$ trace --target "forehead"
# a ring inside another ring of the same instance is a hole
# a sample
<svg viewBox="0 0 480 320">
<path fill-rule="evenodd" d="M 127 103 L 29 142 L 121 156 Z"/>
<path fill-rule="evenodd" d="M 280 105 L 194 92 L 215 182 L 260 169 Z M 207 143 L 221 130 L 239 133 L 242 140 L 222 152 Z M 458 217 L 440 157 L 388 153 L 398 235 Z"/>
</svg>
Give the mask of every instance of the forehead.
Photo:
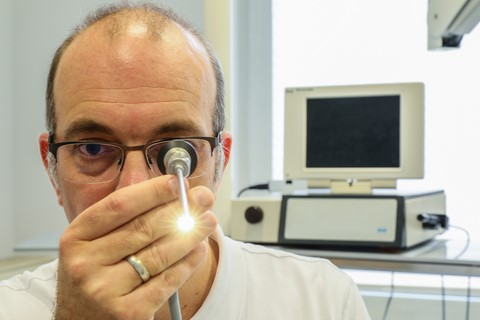
<svg viewBox="0 0 480 320">
<path fill-rule="evenodd" d="M 78 36 L 65 51 L 59 64 L 54 85 L 54 96 L 57 107 L 57 128 L 66 127 L 73 117 L 93 115 L 98 111 L 105 117 L 106 107 L 110 106 L 109 111 L 121 111 L 130 110 L 126 114 L 139 111 L 147 113 L 156 106 L 155 114 L 161 114 L 164 120 L 173 117 L 178 111 L 188 118 L 197 117 L 199 121 L 206 121 L 210 127 L 216 91 L 215 79 L 207 52 L 197 39 L 174 23 L 170 23 L 163 29 L 161 37 L 153 37 L 139 21 L 128 24 L 121 35 L 112 38 L 105 26 L 93 25 Z"/>
</svg>

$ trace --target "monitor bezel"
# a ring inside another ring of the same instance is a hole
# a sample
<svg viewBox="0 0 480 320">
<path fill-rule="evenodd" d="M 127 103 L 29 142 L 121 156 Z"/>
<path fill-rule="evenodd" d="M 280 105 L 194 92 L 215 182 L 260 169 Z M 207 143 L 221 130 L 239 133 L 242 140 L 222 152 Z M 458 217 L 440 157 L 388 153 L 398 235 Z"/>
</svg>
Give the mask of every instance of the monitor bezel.
<svg viewBox="0 0 480 320">
<path fill-rule="evenodd" d="M 335 181 L 360 180 L 365 181 L 409 179 L 420 179 L 424 176 L 424 84 L 419 82 L 410 82 L 408 83 L 369 84 L 290 88 L 285 89 L 284 148 L 284 176 L 285 180 L 299 179 L 311 181 Z M 306 168 L 306 152 L 307 130 L 306 122 L 307 106 L 307 99 L 314 98 L 336 98 L 370 96 L 383 96 L 386 95 L 400 95 L 400 166 L 393 168 Z"/>
</svg>

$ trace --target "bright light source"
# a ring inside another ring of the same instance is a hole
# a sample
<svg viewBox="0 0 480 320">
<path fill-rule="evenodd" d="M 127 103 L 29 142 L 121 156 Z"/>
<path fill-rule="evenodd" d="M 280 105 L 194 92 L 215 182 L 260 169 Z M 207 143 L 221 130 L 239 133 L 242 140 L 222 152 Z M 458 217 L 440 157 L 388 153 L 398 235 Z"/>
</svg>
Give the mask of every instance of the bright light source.
<svg viewBox="0 0 480 320">
<path fill-rule="evenodd" d="M 183 214 L 183 215 L 179 217 L 177 221 L 177 225 L 180 231 L 187 232 L 193 229 L 194 225 L 195 225 L 195 221 L 191 216 L 187 214 Z"/>
</svg>

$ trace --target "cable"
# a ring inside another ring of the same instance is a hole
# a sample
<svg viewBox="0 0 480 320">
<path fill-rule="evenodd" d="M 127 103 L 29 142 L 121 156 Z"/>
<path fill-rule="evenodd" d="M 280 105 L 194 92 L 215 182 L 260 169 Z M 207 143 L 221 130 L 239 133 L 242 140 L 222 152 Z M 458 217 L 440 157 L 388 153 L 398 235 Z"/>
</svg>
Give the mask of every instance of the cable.
<svg viewBox="0 0 480 320">
<path fill-rule="evenodd" d="M 390 291 L 390 295 L 387 301 L 382 319 L 385 320 L 387 319 L 387 317 L 391 303 L 392 299 L 393 301 L 394 290 L 395 292 L 394 279 L 394 273 L 392 270 L 391 275 L 391 282 Z"/>
<path fill-rule="evenodd" d="M 464 228 L 450 224 L 449 228 L 459 229 L 457 230 L 463 231 L 466 235 L 466 243 L 462 251 L 453 258 L 455 260 L 459 259 L 468 249 L 470 244 L 470 235 L 468 231 Z"/>
<path fill-rule="evenodd" d="M 457 229 L 465 233 L 466 237 L 465 247 L 452 259 L 457 260 L 468 250 L 470 243 L 470 235 L 468 231 L 464 228 L 449 224 L 449 228 Z M 445 320 L 446 318 L 446 296 L 444 280 L 444 276 L 442 273 L 441 278 L 441 287 L 442 309 L 442 319 Z M 466 307 L 466 319 L 468 320 L 470 316 L 469 317 L 470 309 L 471 286 L 470 279 L 472 278 L 468 276 L 467 296 Z"/>
<path fill-rule="evenodd" d="M 468 276 L 467 292 L 466 309 L 466 315 L 465 319 L 468 320 L 470 319 L 470 309 L 471 291 L 471 276 Z"/>
<path fill-rule="evenodd" d="M 269 184 L 267 183 L 265 184 L 258 184 L 250 186 L 244 187 L 246 188 L 241 189 L 237 195 L 237 197 L 240 197 L 245 191 L 250 190 L 254 190 L 252 189 L 259 190 L 268 190 L 269 188 Z"/>
<path fill-rule="evenodd" d="M 172 320 L 180 320 L 182 319 L 180 306 L 179 302 L 178 293 L 176 290 L 173 295 L 170 297 L 168 301 L 171 319 Z"/>
<path fill-rule="evenodd" d="M 279 193 L 283 194 L 289 192 L 297 190 L 308 190 L 308 185 L 306 180 L 294 180 L 288 179 L 286 180 L 271 180 L 266 183 L 256 184 L 248 186 L 242 189 L 238 192 L 237 197 L 240 197 L 245 191 L 252 190 L 267 190 L 271 193 Z"/>
<path fill-rule="evenodd" d="M 470 235 L 468 231 L 464 228 L 449 224 L 449 228 L 457 229 L 464 232 L 466 236 L 466 242 L 464 247 L 453 259 L 453 260 L 457 260 L 458 259 L 468 250 L 470 243 Z M 442 307 L 442 319 L 445 320 L 446 318 L 446 298 L 444 280 L 444 275 L 441 275 L 441 285 Z M 469 319 L 470 299 L 470 275 L 468 278 L 467 296 L 466 311 L 466 319 Z"/>
<path fill-rule="evenodd" d="M 442 273 L 441 278 L 441 295 L 442 301 L 441 299 L 442 311 L 442 320 L 445 320 L 446 318 L 446 298 L 444 280 L 444 276 Z"/>
<path fill-rule="evenodd" d="M 466 242 L 464 247 L 460 253 L 456 255 L 453 259 L 456 260 L 460 258 L 468 249 L 470 244 L 470 235 L 467 229 L 458 226 L 452 225 L 450 225 L 450 229 L 451 228 L 457 229 L 465 233 L 466 237 Z M 467 292 L 466 301 L 466 315 L 465 319 L 468 320 L 470 319 L 470 310 L 471 290 L 471 276 L 468 276 Z"/>
<path fill-rule="evenodd" d="M 386 320 L 394 293 L 395 289 L 394 284 L 394 273 L 392 270 L 391 275 L 391 286 L 390 295 L 387 301 L 382 319 Z M 441 283 L 442 315 L 442 319 L 445 320 L 446 318 L 446 295 L 444 281 L 444 275 L 441 275 Z M 465 233 L 467 238 L 465 246 L 460 253 L 455 256 L 454 259 L 458 259 L 466 252 L 469 247 L 470 243 L 470 235 L 468 231 L 464 228 L 452 225 L 449 225 L 449 227 L 461 230 Z M 469 320 L 470 316 L 470 311 L 471 289 L 471 277 L 468 275 L 467 299 L 466 304 L 466 320 Z"/>
</svg>

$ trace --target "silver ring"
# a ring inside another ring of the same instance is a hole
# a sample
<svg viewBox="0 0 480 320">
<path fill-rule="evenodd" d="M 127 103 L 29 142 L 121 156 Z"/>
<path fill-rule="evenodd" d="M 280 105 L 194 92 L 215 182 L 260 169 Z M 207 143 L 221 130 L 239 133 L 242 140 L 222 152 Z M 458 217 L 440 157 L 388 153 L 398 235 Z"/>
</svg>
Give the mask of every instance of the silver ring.
<svg viewBox="0 0 480 320">
<path fill-rule="evenodd" d="M 130 256 L 126 258 L 126 260 L 134 269 L 138 274 L 144 283 L 148 281 L 151 277 L 149 272 L 145 266 L 140 259 L 139 259 L 134 255 L 130 255 Z"/>
</svg>

